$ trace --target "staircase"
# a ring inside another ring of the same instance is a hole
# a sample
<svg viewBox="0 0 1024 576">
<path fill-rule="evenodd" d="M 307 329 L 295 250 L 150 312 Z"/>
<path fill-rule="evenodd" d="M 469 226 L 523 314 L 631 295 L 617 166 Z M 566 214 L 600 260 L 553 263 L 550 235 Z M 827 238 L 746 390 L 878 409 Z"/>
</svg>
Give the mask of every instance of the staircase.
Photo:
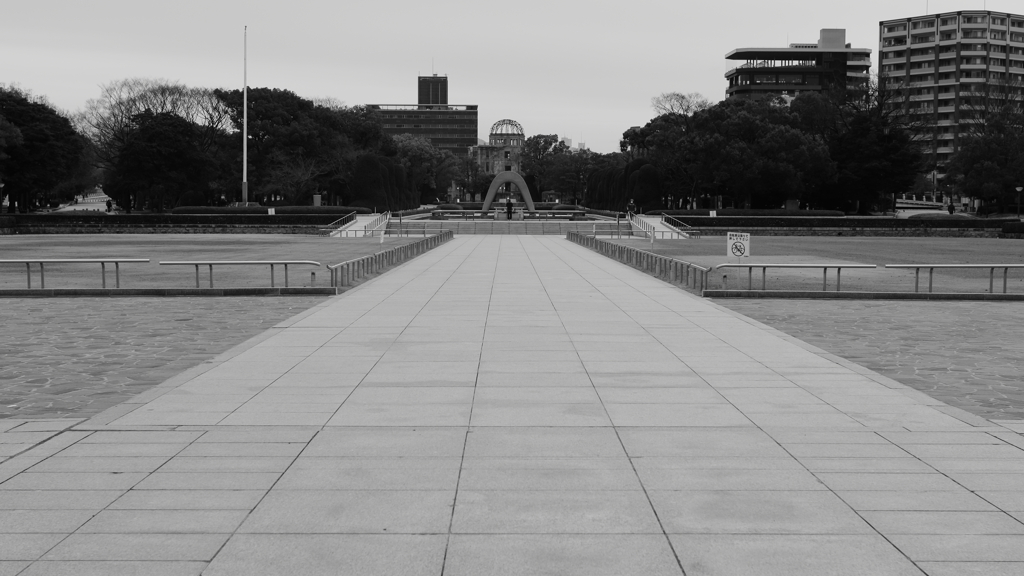
<svg viewBox="0 0 1024 576">
<path fill-rule="evenodd" d="M 562 236 L 571 231 L 587 235 L 628 237 L 633 234 L 628 222 L 621 223 L 602 221 L 544 221 L 442 220 L 407 220 L 401 223 L 392 219 L 387 226 L 387 235 L 418 236 L 434 234 L 444 230 L 449 230 L 456 234 L 542 235 L 558 235 Z"/>
</svg>

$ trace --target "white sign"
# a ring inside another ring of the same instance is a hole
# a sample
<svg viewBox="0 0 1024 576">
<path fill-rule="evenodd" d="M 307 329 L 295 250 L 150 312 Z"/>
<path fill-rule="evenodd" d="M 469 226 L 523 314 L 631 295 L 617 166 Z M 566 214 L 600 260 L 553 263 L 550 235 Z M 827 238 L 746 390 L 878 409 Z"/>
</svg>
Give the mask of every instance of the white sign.
<svg viewBox="0 0 1024 576">
<path fill-rule="evenodd" d="M 750 233 L 741 233 L 727 232 L 727 256 L 740 258 L 750 256 Z"/>
<path fill-rule="evenodd" d="M 268 208 L 268 215 L 275 215 L 275 208 L 271 207 L 272 208 Z"/>
</svg>

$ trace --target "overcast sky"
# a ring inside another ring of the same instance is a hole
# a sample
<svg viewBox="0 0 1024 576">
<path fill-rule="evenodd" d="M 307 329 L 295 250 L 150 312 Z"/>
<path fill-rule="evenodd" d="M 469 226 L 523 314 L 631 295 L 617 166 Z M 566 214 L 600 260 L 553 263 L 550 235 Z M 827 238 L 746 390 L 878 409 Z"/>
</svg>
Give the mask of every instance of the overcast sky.
<svg viewBox="0 0 1024 576">
<path fill-rule="evenodd" d="M 479 135 L 485 139 L 492 123 L 507 117 L 521 122 L 527 134 L 558 133 L 602 153 L 616 150 L 623 130 L 651 119 L 650 97 L 667 91 L 699 92 L 716 102 L 725 96 L 724 74 L 731 66 L 723 55 L 738 47 L 786 46 L 789 42 L 816 42 L 820 28 L 845 28 L 853 46 L 871 48 L 877 63 L 878 21 L 925 14 L 927 0 L 787 0 L 769 3 L 763 0 L 515 0 L 508 2 L 445 0 L 340 1 L 192 0 L 4 0 L 0 16 L 0 83 L 16 83 L 71 111 L 98 96 L 100 84 L 127 77 L 165 78 L 194 86 L 241 88 L 243 26 L 249 26 L 249 85 L 285 88 L 307 97 L 332 96 L 350 105 L 370 103 L 416 103 L 416 77 L 434 72 L 449 75 L 449 103 L 480 105 Z M 984 0 L 929 0 L 930 13 L 984 8 Z M 1022 0 L 988 0 L 987 9 L 1024 13 Z"/>
</svg>

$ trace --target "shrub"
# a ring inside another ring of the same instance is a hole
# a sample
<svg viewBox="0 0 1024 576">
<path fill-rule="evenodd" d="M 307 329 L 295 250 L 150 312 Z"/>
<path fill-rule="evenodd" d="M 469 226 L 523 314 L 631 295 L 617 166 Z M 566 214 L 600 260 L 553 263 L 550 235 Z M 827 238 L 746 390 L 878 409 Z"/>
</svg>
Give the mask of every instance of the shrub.
<svg viewBox="0 0 1024 576">
<path fill-rule="evenodd" d="M 845 217 L 845 212 L 830 210 L 796 210 L 774 209 L 735 209 L 729 208 L 716 211 L 717 216 L 774 217 Z M 681 216 L 710 216 L 710 210 L 706 209 L 688 210 L 664 210 L 658 209 L 646 213 L 652 215 Z"/>
<path fill-rule="evenodd" d="M 331 206 L 282 206 L 275 208 L 275 214 L 280 215 L 344 215 L 353 212 L 361 214 L 368 214 L 372 212 L 370 209 L 361 207 Z M 241 214 L 264 215 L 268 214 L 268 208 L 263 206 L 247 207 L 213 207 L 185 206 L 173 209 L 171 214 L 212 215 L 226 215 Z"/>
<path fill-rule="evenodd" d="M 462 210 L 467 209 L 461 204 L 440 204 L 435 207 L 435 210 Z"/>
<path fill-rule="evenodd" d="M 559 204 L 554 206 L 551 210 L 559 211 L 563 211 L 568 210 L 577 211 L 582 210 L 582 207 L 575 205 L 571 205 Z"/>
<path fill-rule="evenodd" d="M 1024 222 L 1011 222 L 1002 224 L 1002 232 L 1006 234 L 1024 234 Z M 0 227 L 2 227 L 1 223 Z"/>
</svg>

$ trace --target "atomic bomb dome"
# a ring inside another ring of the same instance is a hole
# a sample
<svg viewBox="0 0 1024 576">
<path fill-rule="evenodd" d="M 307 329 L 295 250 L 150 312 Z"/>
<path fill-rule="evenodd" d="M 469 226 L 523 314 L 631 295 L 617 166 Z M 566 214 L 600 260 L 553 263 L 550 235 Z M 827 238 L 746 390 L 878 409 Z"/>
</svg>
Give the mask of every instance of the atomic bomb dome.
<svg viewBox="0 0 1024 576">
<path fill-rule="evenodd" d="M 516 121 L 509 119 L 502 119 L 492 125 L 490 132 L 489 144 L 493 146 L 522 146 L 524 142 L 525 136 L 522 126 Z"/>
</svg>

